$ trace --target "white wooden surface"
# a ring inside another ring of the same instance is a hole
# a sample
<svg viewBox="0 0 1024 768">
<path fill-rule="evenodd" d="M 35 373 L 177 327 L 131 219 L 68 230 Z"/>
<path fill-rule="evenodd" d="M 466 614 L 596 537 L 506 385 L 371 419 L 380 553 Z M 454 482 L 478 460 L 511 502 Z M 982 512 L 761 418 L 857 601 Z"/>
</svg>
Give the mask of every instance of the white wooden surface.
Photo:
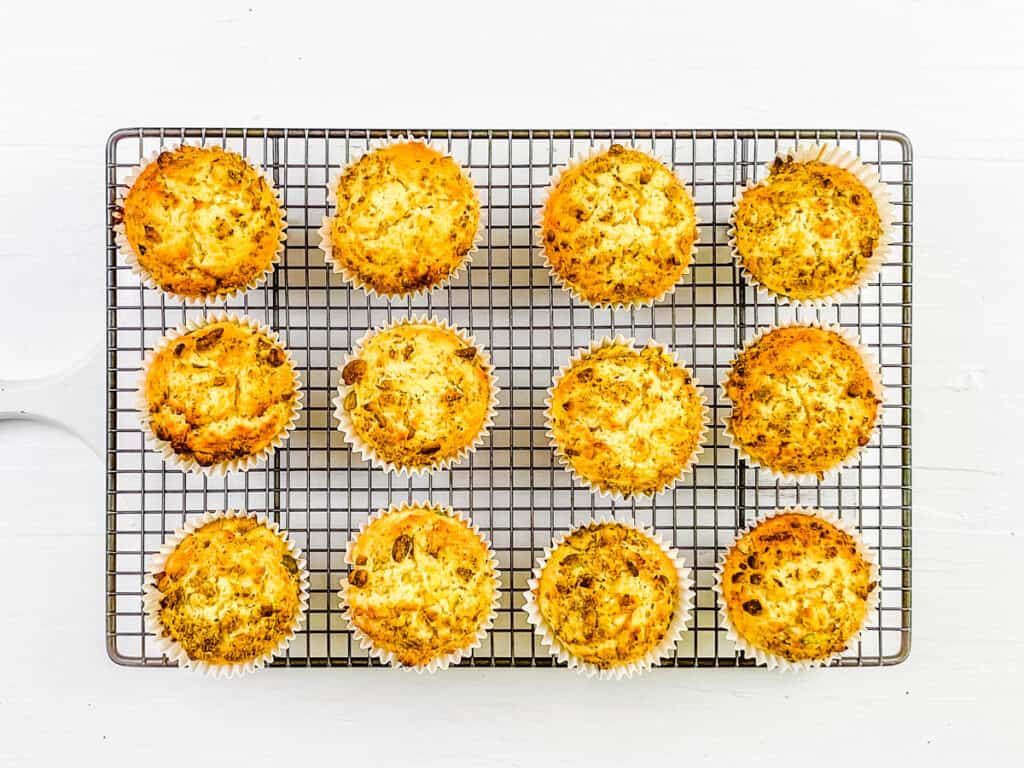
<svg viewBox="0 0 1024 768">
<path fill-rule="evenodd" d="M 103 340 L 102 144 L 111 128 L 130 124 L 526 126 L 885 127 L 907 131 L 916 149 L 914 649 L 907 665 L 883 670 L 835 670 L 788 678 L 753 671 L 667 671 L 622 684 L 601 684 L 556 671 L 459 671 L 430 678 L 378 671 L 277 671 L 234 682 L 116 668 L 104 657 L 102 635 L 103 471 L 99 460 L 84 444 L 57 427 L 30 421 L 0 421 L 0 765 L 57 764 L 231 764 L 243 752 L 255 764 L 561 765 L 733 763 L 742 755 L 758 764 L 856 764 L 899 756 L 908 764 L 953 762 L 967 755 L 1020 753 L 1024 618 L 1019 453 L 1022 360 L 1019 341 L 1021 176 L 1024 171 L 1024 9 L 1016 2 L 730 3 L 467 3 L 331 3 L 324 7 L 276 2 L 64 5 L 37 1 L 0 4 L 0 411 L 18 406 L 6 381 L 48 375 L 70 367 Z M 63 396 L 90 412 L 102 406 L 65 387 Z"/>
</svg>

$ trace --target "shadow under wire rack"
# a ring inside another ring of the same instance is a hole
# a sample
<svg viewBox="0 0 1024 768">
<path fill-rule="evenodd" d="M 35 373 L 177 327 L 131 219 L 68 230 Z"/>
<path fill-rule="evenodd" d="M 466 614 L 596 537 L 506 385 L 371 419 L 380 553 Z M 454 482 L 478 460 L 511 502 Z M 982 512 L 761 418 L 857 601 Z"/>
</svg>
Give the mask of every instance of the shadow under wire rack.
<svg viewBox="0 0 1024 768">
<path fill-rule="evenodd" d="M 526 621 L 522 594 L 535 560 L 555 535 L 604 511 L 665 533 L 695 572 L 696 604 L 691 626 L 664 667 L 749 666 L 721 631 L 712 586 L 717 557 L 736 531 L 761 512 L 792 503 L 822 507 L 853 521 L 880 557 L 882 598 L 861 640 L 837 663 L 845 667 L 899 664 L 909 653 L 911 625 L 911 449 L 912 149 L 905 135 L 883 130 L 390 130 L 197 128 L 117 129 L 107 143 L 105 188 L 107 240 L 106 642 L 110 658 L 123 665 L 166 667 L 152 636 L 145 633 L 141 596 L 146 559 L 187 516 L 234 507 L 265 512 L 290 531 L 307 554 L 311 575 L 310 607 L 304 627 L 274 666 L 376 666 L 345 627 L 337 602 L 346 541 L 372 511 L 395 502 L 429 500 L 468 512 L 490 539 L 502 572 L 502 603 L 493 631 L 463 666 L 554 666 Z M 160 455 L 145 446 L 134 402 L 143 355 L 166 331 L 210 310 L 188 307 L 144 286 L 117 253 L 112 230 L 115 201 L 131 169 L 150 151 L 182 141 L 230 148 L 266 169 L 282 192 L 289 217 L 286 253 L 266 284 L 223 305 L 271 325 L 299 363 L 305 403 L 297 429 L 265 466 L 223 478 L 205 478 L 165 466 Z M 729 252 L 726 233 L 733 196 L 749 181 L 760 179 L 774 154 L 803 141 L 835 142 L 877 167 L 894 200 L 896 237 L 879 277 L 853 301 L 817 310 L 781 306 L 746 285 Z M 677 485 L 655 497 L 615 504 L 576 484 L 555 461 L 543 428 L 544 398 L 554 372 L 591 339 L 619 333 L 673 347 L 703 383 L 714 423 L 699 465 Z M 726 444 L 720 421 L 727 406 L 717 386 L 734 354 L 755 329 L 800 317 L 853 328 L 881 362 L 886 404 L 880 433 L 857 463 L 824 483 L 778 483 L 743 462 Z M 542 192 L 557 167 L 593 145 L 613 141 L 654 153 L 677 171 L 694 193 L 702 229 L 696 259 L 674 293 L 650 307 L 613 310 L 580 305 L 551 280 L 534 241 L 534 224 Z M 351 452 L 333 422 L 331 403 L 342 357 L 367 329 L 404 316 L 427 313 L 467 329 L 489 350 L 502 391 L 495 423 L 483 447 L 452 469 L 409 480 L 376 470 Z M 484 241 L 470 268 L 425 296 L 392 301 L 369 297 L 332 273 L 317 245 L 330 173 L 362 154 L 371 140 L 411 134 L 438 142 L 466 168 L 477 188 L 486 218 Z"/>
</svg>

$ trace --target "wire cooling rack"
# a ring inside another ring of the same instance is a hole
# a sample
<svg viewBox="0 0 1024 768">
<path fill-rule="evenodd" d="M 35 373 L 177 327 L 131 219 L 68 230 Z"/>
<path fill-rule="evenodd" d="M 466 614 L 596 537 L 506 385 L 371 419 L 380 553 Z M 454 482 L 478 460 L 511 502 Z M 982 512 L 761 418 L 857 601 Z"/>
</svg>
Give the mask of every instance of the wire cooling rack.
<svg viewBox="0 0 1024 768">
<path fill-rule="evenodd" d="M 535 559 L 557 533 L 614 505 L 573 483 L 546 445 L 542 402 L 554 371 L 592 338 L 621 333 L 642 342 L 651 337 L 674 348 L 703 382 L 715 423 L 700 462 L 684 482 L 652 499 L 614 504 L 615 515 L 665 532 L 696 573 L 695 619 L 668 666 L 748 666 L 720 629 L 712 586 L 717 557 L 735 532 L 761 511 L 797 503 L 830 509 L 855 522 L 881 561 L 881 600 L 862 639 L 838 663 L 847 667 L 898 664 L 909 652 L 911 621 L 911 393 L 912 159 L 908 138 L 896 132 L 873 130 L 385 130 L 131 128 L 113 132 L 106 150 L 107 324 L 106 640 L 110 659 L 129 666 L 166 666 L 143 622 L 141 588 L 146 559 L 188 515 L 235 506 L 264 512 L 290 530 L 307 554 L 312 574 L 309 619 L 277 666 L 376 666 L 359 647 L 342 621 L 336 598 L 347 538 L 373 510 L 397 502 L 428 499 L 468 512 L 490 539 L 501 566 L 503 590 L 499 616 L 487 640 L 464 666 L 550 666 L 554 663 L 526 623 L 522 594 Z M 159 454 L 146 448 L 135 411 L 135 394 L 142 356 L 167 330 L 203 313 L 143 287 L 116 252 L 112 230 L 115 201 L 131 168 L 153 149 L 181 141 L 226 146 L 265 167 L 283 192 L 289 224 L 286 254 L 266 285 L 226 304 L 267 323 L 280 333 L 300 366 L 306 405 L 290 439 L 265 467 L 220 479 L 190 475 L 164 465 Z M 726 228 L 733 196 L 748 180 L 761 178 L 766 161 L 799 141 L 836 141 L 878 168 L 896 203 L 896 241 L 878 279 L 853 302 L 821 310 L 794 310 L 758 296 L 742 279 L 728 252 Z M 574 304 L 544 269 L 532 235 L 539 199 L 554 170 L 574 153 L 611 140 L 655 152 L 691 183 L 702 224 L 696 262 L 671 296 L 652 307 L 611 311 Z M 799 485 L 774 482 L 739 459 L 726 445 L 720 424 L 725 405 L 717 387 L 735 351 L 757 328 L 796 317 L 834 322 L 856 330 L 880 359 L 887 400 L 879 438 L 864 452 L 860 463 L 827 482 Z M 407 480 L 372 468 L 348 449 L 330 414 L 338 363 L 367 329 L 403 316 L 430 313 L 469 330 L 490 350 L 502 391 L 495 424 L 485 445 L 456 468 Z M 486 238 L 471 267 L 452 283 L 421 297 L 388 302 L 343 284 L 324 262 L 316 232 L 327 209 L 327 180 L 334 169 L 363 153 L 369 140 L 408 133 L 438 141 L 470 172 L 486 212 Z"/>
</svg>

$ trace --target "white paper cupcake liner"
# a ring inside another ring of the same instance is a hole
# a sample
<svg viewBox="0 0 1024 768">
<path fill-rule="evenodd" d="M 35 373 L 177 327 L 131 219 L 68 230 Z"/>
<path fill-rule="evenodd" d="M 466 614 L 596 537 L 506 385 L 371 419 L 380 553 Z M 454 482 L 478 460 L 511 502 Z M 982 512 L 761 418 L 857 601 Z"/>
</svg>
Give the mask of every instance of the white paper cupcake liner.
<svg viewBox="0 0 1024 768">
<path fill-rule="evenodd" d="M 555 374 L 544 401 L 545 411 L 545 434 L 558 462 L 572 477 L 576 483 L 602 496 L 624 502 L 634 498 L 653 497 L 678 483 L 694 468 L 703 452 L 710 421 L 706 395 L 693 371 L 682 362 L 675 351 L 653 340 L 642 346 L 638 345 L 634 339 L 617 335 L 613 338 L 607 336 L 591 342 L 590 346 L 578 349 Z M 586 356 L 602 348 L 623 345 L 637 352 L 648 346 L 655 347 L 667 353 L 677 365 L 689 374 L 691 382 L 696 389 L 700 398 L 702 427 L 697 448 L 678 474 L 652 493 L 636 493 L 628 495 L 599 486 L 577 472 L 571 462 L 557 442 L 554 435 L 551 408 L 555 389 L 563 376 Z"/>
<path fill-rule="evenodd" d="M 309 574 L 306 560 L 301 550 L 286 531 L 281 531 L 276 523 L 268 520 L 265 515 L 238 510 L 208 512 L 189 520 L 165 540 L 157 552 L 149 558 L 143 584 L 143 603 L 146 630 L 155 636 L 157 645 L 165 657 L 182 668 L 201 673 L 209 677 L 234 677 L 253 672 L 270 663 L 275 657 L 283 654 L 302 625 L 309 603 Z M 164 571 L 166 560 L 187 536 L 211 522 L 225 518 L 250 518 L 274 532 L 287 546 L 299 569 L 300 577 L 299 611 L 288 633 L 275 648 L 262 656 L 248 661 L 228 664 L 216 664 L 191 659 L 183 647 L 166 632 L 159 615 L 164 594 L 157 587 L 155 575 Z"/>
<path fill-rule="evenodd" d="M 466 168 L 438 142 L 408 135 L 402 135 L 389 138 L 370 140 L 365 151 L 354 154 L 345 165 L 332 171 L 327 182 L 328 211 L 317 231 L 319 236 L 318 248 L 323 252 L 326 261 L 334 273 L 340 275 L 343 281 L 365 292 L 371 297 L 379 297 L 385 299 L 401 299 L 425 295 L 435 289 L 449 284 L 470 268 L 473 259 L 483 243 L 486 229 L 486 212 L 478 191 L 476 192 L 479 209 L 479 221 L 472 245 L 459 264 L 443 279 L 435 283 L 399 293 L 379 293 L 356 274 L 351 272 L 338 260 L 334 258 L 330 231 L 331 223 L 337 211 L 337 189 L 340 178 L 367 154 L 393 145 L 413 142 L 422 144 L 452 160 L 472 184 L 472 177 Z"/>
<path fill-rule="evenodd" d="M 894 226 L 895 214 L 888 186 L 882 182 L 876 168 L 866 164 L 852 152 L 827 144 L 803 144 L 792 150 L 780 150 L 764 168 L 764 178 L 756 182 L 750 181 L 734 198 L 729 220 L 728 241 L 731 253 L 745 280 L 763 297 L 797 307 L 812 307 L 821 308 L 846 301 L 855 300 L 858 293 L 875 279 L 888 255 L 891 243 L 896 237 Z M 810 299 L 796 299 L 777 293 L 761 283 L 746 267 L 736 245 L 735 217 L 738 205 L 746 192 L 765 183 L 775 159 L 789 160 L 801 163 L 817 161 L 849 171 L 865 186 L 875 201 L 881 224 L 882 232 L 871 256 L 861 272 L 860 278 L 854 285 L 825 297 Z"/>
<path fill-rule="evenodd" d="M 489 616 L 481 626 L 470 644 L 454 652 L 437 657 L 422 665 L 406 665 L 396 658 L 393 652 L 375 645 L 372 639 L 353 623 L 346 595 L 348 587 L 348 573 L 341 577 L 338 595 L 343 617 L 362 649 L 385 664 L 398 669 L 414 670 L 418 673 L 433 673 L 457 664 L 481 646 L 495 622 L 501 598 L 499 568 L 490 542 L 479 530 L 469 517 L 450 508 L 428 502 L 411 504 L 405 502 L 380 509 L 371 515 L 361 524 L 357 533 L 348 541 L 344 562 L 349 566 L 355 565 L 352 554 L 356 542 L 370 524 L 388 514 L 404 512 L 412 508 L 424 508 L 442 512 L 460 521 L 479 538 L 488 551 L 487 565 L 492 569 L 494 580 L 494 595 Z"/>
<path fill-rule="evenodd" d="M 748 643 L 736 630 L 729 617 L 723 594 L 721 583 L 728 554 L 739 540 L 765 521 L 782 514 L 797 513 L 816 517 L 831 524 L 851 536 L 862 556 L 869 566 L 869 580 L 877 585 L 868 595 L 864 620 L 861 626 L 851 637 L 847 645 L 847 650 L 857 642 L 878 606 L 881 593 L 880 571 L 876 555 L 863 539 L 856 527 L 832 512 L 809 507 L 795 506 L 770 511 L 762 514 L 745 526 L 723 550 L 716 565 L 715 581 L 713 588 L 716 595 L 720 625 L 728 638 L 745 657 L 755 659 L 757 664 L 768 668 L 789 671 L 804 670 L 816 667 L 827 666 L 844 655 L 845 649 L 818 660 L 790 661 L 780 656 L 767 652 Z"/>
<path fill-rule="evenodd" d="M 335 407 L 334 414 L 344 438 L 354 451 L 373 466 L 385 471 L 407 476 L 418 475 L 446 469 L 463 460 L 483 443 L 491 429 L 498 402 L 498 384 L 488 352 L 463 330 L 433 316 L 423 316 L 404 318 L 369 330 L 356 344 L 353 350 L 346 354 L 338 370 L 338 393 L 332 401 Z M 467 345 L 476 347 L 482 365 L 487 374 L 490 387 L 490 397 L 487 413 L 479 432 L 471 443 L 454 455 L 427 466 L 401 466 L 381 458 L 372 447 L 365 443 L 359 435 L 343 403 L 352 386 L 345 384 L 341 374 L 347 364 L 358 357 L 366 343 L 376 334 L 399 326 L 429 324 L 453 332 Z"/>
<path fill-rule="evenodd" d="M 881 377 L 881 369 L 875 356 L 853 332 L 839 326 L 815 321 L 793 321 L 759 329 L 748 340 L 740 351 L 731 360 L 719 384 L 719 388 L 724 402 L 729 403 L 729 408 L 721 414 L 721 421 L 728 444 L 751 466 L 766 474 L 774 481 L 788 481 L 813 484 L 834 478 L 844 469 L 857 464 L 865 449 L 877 442 L 884 417 L 885 391 Z M 765 466 L 752 456 L 747 451 L 737 440 L 731 430 L 729 422 L 732 415 L 732 404 L 726 392 L 726 382 L 736 360 L 763 337 L 773 331 L 790 327 L 811 327 L 834 332 L 851 344 L 861 357 L 879 400 L 875 420 L 871 430 L 869 442 L 860 447 L 834 466 L 823 471 L 821 477 L 814 473 L 786 473 Z"/>
<path fill-rule="evenodd" d="M 248 316 L 229 313 L 221 311 L 208 316 L 194 319 L 185 324 L 167 332 L 145 356 L 139 378 L 137 400 L 140 422 L 146 443 L 163 456 L 165 462 L 184 471 L 208 476 L 222 476 L 228 472 L 247 471 L 266 461 L 276 449 L 283 445 L 298 421 L 302 405 L 302 389 L 298 367 L 292 355 L 276 333 L 264 324 Z M 293 373 L 296 396 L 291 417 L 287 425 L 271 443 L 254 455 L 237 458 L 204 467 L 192 458 L 177 454 L 170 443 L 157 437 L 152 427 L 148 404 L 145 394 L 145 384 L 150 366 L 158 353 L 179 337 L 211 324 L 225 321 L 233 322 L 260 331 L 276 343 L 285 352 L 286 360 Z"/>
<path fill-rule="evenodd" d="M 127 238 L 124 220 L 118 220 L 113 227 L 118 252 L 145 286 L 189 306 L 207 306 L 222 303 L 257 287 L 265 282 L 283 256 L 287 237 L 287 212 L 282 194 L 271 177 L 261 165 L 243 156 L 243 160 L 260 176 L 267 182 L 279 206 L 282 227 L 277 248 L 271 261 L 265 270 L 243 286 L 239 286 L 226 293 L 210 296 L 188 296 L 169 291 L 161 287 L 138 261 L 138 257 Z M 171 152 L 182 146 L 192 146 L 203 148 L 197 143 L 174 141 L 146 154 L 138 165 L 131 169 L 124 183 L 124 191 L 117 195 L 115 210 L 123 212 L 126 196 L 144 169 L 154 162 L 164 152 Z M 238 155 L 230 150 L 224 149 L 226 153 Z"/>
<path fill-rule="evenodd" d="M 612 144 L 608 142 L 599 142 L 587 149 L 576 153 L 563 165 L 555 169 L 548 185 L 541 191 L 534 220 L 534 243 L 541 253 L 544 264 L 554 282 L 569 294 L 575 302 L 597 308 L 620 309 L 629 307 L 638 308 L 652 305 L 663 300 L 675 291 L 691 273 L 697 254 L 701 233 L 700 226 L 701 222 L 696 210 L 696 200 L 690 185 L 675 169 L 670 161 L 656 153 L 647 151 L 631 145 L 629 148 L 642 152 L 663 165 L 680 183 L 694 202 L 694 224 L 696 236 L 691 246 L 688 266 L 678 280 L 668 287 L 660 294 L 651 298 L 632 300 L 628 302 L 615 301 L 593 302 L 585 298 L 556 271 L 548 255 L 543 236 L 543 214 L 549 197 L 567 171 L 609 150 Z"/>
<path fill-rule="evenodd" d="M 524 607 L 527 617 L 542 645 L 547 647 L 552 656 L 584 676 L 602 679 L 619 679 L 637 677 L 673 654 L 678 641 L 688 626 L 694 601 L 693 583 L 690 569 L 684 563 L 680 554 L 656 531 L 616 519 L 610 515 L 602 514 L 594 519 L 556 537 L 537 561 L 524 595 L 525 601 Z M 628 664 L 604 669 L 575 657 L 559 640 L 542 616 L 535 594 L 542 573 L 552 553 L 575 531 L 601 525 L 606 523 L 614 523 L 640 532 L 656 543 L 672 561 L 678 575 L 677 607 L 669 627 L 661 641 L 642 658 Z"/>
</svg>

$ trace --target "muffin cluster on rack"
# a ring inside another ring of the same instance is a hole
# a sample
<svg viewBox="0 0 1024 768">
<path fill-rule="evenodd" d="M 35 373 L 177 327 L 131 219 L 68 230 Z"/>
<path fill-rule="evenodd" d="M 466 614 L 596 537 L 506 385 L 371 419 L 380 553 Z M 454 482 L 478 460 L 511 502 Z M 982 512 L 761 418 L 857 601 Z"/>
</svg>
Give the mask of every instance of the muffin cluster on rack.
<svg viewBox="0 0 1024 768">
<path fill-rule="evenodd" d="M 486 537 L 456 510 L 425 504 L 392 506 L 371 516 L 349 543 L 337 606 L 365 650 L 391 665 L 433 671 L 457 662 L 479 645 L 493 623 L 500 593 L 497 564 Z M 258 514 L 210 511 L 170 537 L 150 562 L 143 590 L 148 624 L 169 660 L 219 676 L 258 669 L 284 650 L 306 613 L 309 577 L 304 558 L 288 535 Z M 220 148 L 183 145 L 157 153 L 130 175 L 116 226 L 119 249 L 147 286 L 189 303 L 212 304 L 262 283 L 281 256 L 286 227 L 285 207 L 266 173 L 240 156 Z M 694 197 L 672 167 L 642 150 L 613 144 L 573 158 L 550 180 L 536 228 L 540 253 L 553 278 L 578 302 L 598 307 L 637 307 L 663 299 L 684 279 L 696 252 L 700 231 Z M 621 500 L 658 494 L 674 486 L 699 462 L 709 422 L 705 391 L 677 352 L 660 343 L 600 338 L 576 352 L 551 380 L 544 416 L 552 454 L 583 487 Z M 170 331 L 146 354 L 139 387 L 140 422 L 150 444 L 181 471 L 214 474 L 244 471 L 263 462 L 287 440 L 301 409 L 301 380 L 292 356 L 274 331 L 245 316 L 217 313 Z M 819 509 L 791 508 L 766 515 L 738 534 L 719 561 L 715 587 L 724 628 L 742 653 L 769 667 L 798 668 L 829 663 L 857 638 L 879 600 L 876 557 L 849 523 Z M 633 676 L 671 655 L 689 620 L 695 592 L 686 559 L 656 532 L 609 518 L 590 521 L 556 539 L 536 562 L 523 607 L 541 642 L 570 667 L 601 677 Z M 876 171 L 837 147 L 813 144 L 782 153 L 734 201 L 729 232 L 732 254 L 748 283 L 780 302 L 819 307 L 852 297 L 878 273 L 891 236 L 892 206 Z M 500 395 L 488 352 L 465 330 L 424 315 L 368 331 L 339 366 L 334 415 L 348 445 L 382 472 L 417 474 L 439 471 L 464 460 L 486 439 Z M 858 338 L 837 327 L 795 323 L 758 331 L 735 356 L 721 387 L 731 408 L 724 425 L 730 446 L 767 476 L 813 481 L 856 461 L 881 422 L 883 388 L 877 363 Z M 467 268 L 483 229 L 480 203 L 469 175 L 453 157 L 423 141 L 406 137 L 374 146 L 328 181 L 330 210 L 319 231 L 325 259 L 355 289 L 391 299 L 427 292 Z"/>
</svg>

